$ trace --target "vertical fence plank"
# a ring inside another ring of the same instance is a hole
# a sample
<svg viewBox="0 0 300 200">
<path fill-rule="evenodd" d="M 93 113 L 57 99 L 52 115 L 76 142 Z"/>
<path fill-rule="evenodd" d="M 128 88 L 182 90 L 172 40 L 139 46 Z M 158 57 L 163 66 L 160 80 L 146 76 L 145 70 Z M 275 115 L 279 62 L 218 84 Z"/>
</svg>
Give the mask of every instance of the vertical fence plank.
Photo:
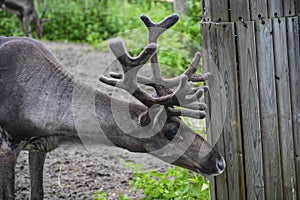
<svg viewBox="0 0 300 200">
<path fill-rule="evenodd" d="M 209 57 L 209 61 L 208 70 L 211 72 L 212 76 L 208 81 L 209 89 L 210 87 L 209 93 L 210 97 L 209 99 L 210 121 L 210 133 L 212 142 L 218 150 L 225 158 L 226 161 L 226 156 L 224 152 L 224 137 L 222 133 L 223 125 L 225 114 L 223 111 L 225 108 L 225 99 L 223 82 L 219 72 L 219 68 L 218 41 L 217 34 L 218 24 L 212 24 L 209 28 L 210 42 Z M 226 171 L 219 176 L 215 178 L 215 182 L 217 195 L 216 194 L 218 200 L 224 200 L 228 199 L 227 185 L 226 176 Z"/>
<path fill-rule="evenodd" d="M 299 0 L 295 0 L 295 15 L 297 16 L 298 14 L 298 17 L 300 13 L 299 12 L 299 8 L 300 4 Z"/>
<path fill-rule="evenodd" d="M 290 81 L 291 103 L 292 109 L 292 113 L 293 133 L 294 141 L 295 161 L 296 175 L 297 179 L 296 192 L 299 199 L 300 192 L 300 81 L 299 77 L 300 71 L 300 55 L 299 50 L 300 52 L 299 43 L 299 22 L 298 17 L 287 18 L 287 23 L 288 45 L 288 59 L 289 63 Z"/>
<path fill-rule="evenodd" d="M 224 21 L 229 21 L 228 3 L 228 1 L 226 0 L 214 0 L 209 2 L 210 14 L 210 20 L 213 21 L 217 22 Z M 207 8 L 207 3 L 206 6 Z"/>
<path fill-rule="evenodd" d="M 259 15 L 264 18 L 268 18 L 267 1 L 268 0 L 250 0 L 250 9 L 251 15 L 250 13 L 251 19 L 251 20 L 255 20 L 259 19 Z"/>
<path fill-rule="evenodd" d="M 201 23 L 202 39 L 202 44 L 203 68 L 205 69 L 202 69 L 206 72 L 210 71 L 209 67 L 211 62 L 209 54 L 212 52 L 211 41 L 210 33 L 211 25 L 210 23 Z M 206 118 L 206 123 L 208 140 L 211 144 L 215 144 L 213 142 L 211 131 L 210 120 L 211 122 L 210 115 L 210 109 L 208 109 L 208 114 Z M 209 179 L 210 183 L 210 194 L 211 200 L 215 200 L 217 199 L 216 194 L 216 188 L 215 179 L 214 177 L 210 177 Z M 205 102 L 208 106 L 210 108 L 210 104 L 208 95 L 206 93 L 205 96 Z"/>
<path fill-rule="evenodd" d="M 286 16 L 295 16 L 296 12 L 296 1 L 294 0 L 284 0 L 283 3 L 283 15 Z"/>
<path fill-rule="evenodd" d="M 282 0 L 271 0 L 271 1 L 269 0 L 268 3 L 268 10 L 269 18 L 272 18 L 277 15 L 279 17 L 283 16 L 283 4 Z M 288 0 L 283 0 L 286 1 L 290 1 Z"/>
<path fill-rule="evenodd" d="M 273 49 L 272 24 L 271 20 L 265 20 L 264 23 L 257 21 L 256 26 L 256 37 L 257 61 L 259 84 L 260 115 L 262 132 L 263 150 L 264 174 L 265 189 L 266 199 L 283 199 L 282 192 L 280 158 L 280 150 L 278 130 L 277 107 L 276 102 L 275 73 L 274 58 Z"/>
<path fill-rule="evenodd" d="M 204 0 L 203 3 L 202 7 L 203 9 L 203 17 L 204 21 L 212 21 L 216 22 L 225 21 L 229 21 L 229 15 L 228 0 L 213 0 L 215 1 L 208 0 Z"/>
<path fill-rule="evenodd" d="M 218 54 L 219 62 L 219 68 L 220 74 L 224 82 L 225 89 L 226 95 L 226 113 L 223 131 L 225 150 L 227 169 L 228 199 L 236 199 L 241 200 L 246 199 L 245 194 L 244 174 L 243 161 L 243 156 L 242 139 L 240 129 L 239 106 L 238 89 L 237 70 L 236 55 L 235 34 L 234 23 L 221 23 L 217 25 Z"/>
<path fill-rule="evenodd" d="M 212 1 L 208 0 L 203 0 L 202 3 L 202 17 L 204 22 L 209 21 L 211 21 L 211 9 L 210 2 Z"/>
<path fill-rule="evenodd" d="M 278 114 L 279 128 L 281 148 L 281 155 L 282 163 L 281 161 L 282 173 L 282 180 L 284 192 L 284 198 L 292 200 L 296 198 L 295 193 L 295 173 L 293 139 L 291 110 L 290 95 L 289 70 L 288 61 L 287 35 L 286 24 L 285 18 L 281 18 L 279 23 L 278 19 L 273 19 L 274 52 L 276 75 L 276 84 L 277 100 Z"/>
<path fill-rule="evenodd" d="M 230 13 L 231 21 L 238 21 L 241 16 L 245 21 L 250 21 L 250 17 L 249 2 L 248 0 L 230 0 Z"/>
<path fill-rule="evenodd" d="M 246 181 L 247 199 L 265 199 L 264 189 L 263 172 L 262 146 L 261 139 L 261 134 L 259 106 L 258 85 L 256 63 L 256 53 L 254 33 L 255 31 L 253 22 L 248 22 L 246 28 L 243 23 L 236 23 L 237 43 L 238 54 L 240 87 L 240 97 L 242 120 L 243 144 L 245 156 L 245 169 Z"/>
</svg>

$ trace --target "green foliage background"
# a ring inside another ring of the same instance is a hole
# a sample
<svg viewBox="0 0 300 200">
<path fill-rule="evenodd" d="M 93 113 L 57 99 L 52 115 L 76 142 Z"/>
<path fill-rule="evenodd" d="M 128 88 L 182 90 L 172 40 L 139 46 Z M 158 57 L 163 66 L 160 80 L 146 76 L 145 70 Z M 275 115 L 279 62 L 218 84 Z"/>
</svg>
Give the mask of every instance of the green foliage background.
<svg viewBox="0 0 300 200">
<path fill-rule="evenodd" d="M 169 15 L 173 13 L 173 3 L 165 1 L 143 0 L 56 0 L 43 0 L 39 5 L 36 1 L 36 9 L 40 15 L 43 10 L 45 2 L 48 6 L 46 14 L 47 21 L 44 25 L 43 36 L 43 40 L 63 41 L 67 41 L 83 43 L 88 43 L 96 47 L 97 45 L 106 40 L 132 29 L 144 27 L 139 17 L 142 13 L 148 15 L 152 20 L 157 22 Z M 178 34 L 170 36 L 166 36 L 161 40 L 159 56 L 162 65 L 171 66 L 177 73 L 181 73 L 185 70 L 192 58 L 195 52 L 200 50 L 200 37 L 201 1 L 193 0 L 189 0 L 189 7 L 190 11 L 188 16 L 182 16 L 178 23 L 171 29 Z M 23 36 L 16 16 L 5 12 L 0 12 L 0 35 L 9 36 Z M 141 51 L 142 46 L 137 46 L 129 53 L 136 54 Z M 168 76 L 174 75 L 174 73 L 169 74 L 170 69 L 163 68 L 163 73 Z M 142 43 L 141 38 L 134 38 L 134 43 L 138 44 Z M 182 39 L 183 36 L 190 39 Z"/>
<path fill-rule="evenodd" d="M 66 0 L 48 0 L 36 5 L 38 13 L 41 14 L 45 3 L 47 3 L 48 7 L 46 14 L 47 22 L 44 26 L 44 39 L 60 41 L 70 41 L 79 42 L 98 43 L 107 39 L 116 34 L 131 29 L 140 27 L 142 25 L 140 20 L 138 20 L 138 16 L 143 13 L 151 17 L 154 21 L 159 21 L 168 15 L 173 13 L 172 3 L 163 1 L 143 0 L 119 1 L 121 0 Z M 201 1 L 193 0 L 189 0 L 190 14 L 187 16 L 181 16 L 182 20 L 176 25 L 175 30 L 189 35 L 198 42 L 200 42 L 199 28 L 201 8 Z M 2 11 L 0 13 L 0 35 L 10 36 L 15 35 L 22 35 L 16 16 Z"/>
<path fill-rule="evenodd" d="M 128 170 L 134 170 L 134 175 L 133 179 L 129 181 L 130 187 L 130 193 L 142 190 L 144 195 L 143 200 L 206 200 L 210 199 L 209 183 L 204 177 L 200 176 L 195 173 L 191 173 L 184 169 L 175 166 L 175 167 L 168 169 L 164 172 L 159 172 L 155 170 L 151 170 L 145 171 L 142 170 L 143 165 L 130 162 L 126 162 L 122 159 L 121 162 Z M 98 190 L 94 195 L 94 200 L 108 200 L 108 194 L 102 190 Z M 128 194 L 124 194 L 120 193 L 117 200 L 129 200 Z"/>
</svg>

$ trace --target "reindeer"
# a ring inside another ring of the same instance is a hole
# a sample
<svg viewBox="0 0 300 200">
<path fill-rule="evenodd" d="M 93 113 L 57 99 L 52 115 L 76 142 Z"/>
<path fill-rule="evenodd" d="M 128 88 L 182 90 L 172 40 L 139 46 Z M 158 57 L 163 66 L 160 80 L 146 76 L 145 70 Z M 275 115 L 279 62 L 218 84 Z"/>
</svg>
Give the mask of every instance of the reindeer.
<svg viewBox="0 0 300 200">
<path fill-rule="evenodd" d="M 39 20 L 34 4 L 34 0 L 0 0 L 0 9 L 13 14 L 16 14 L 18 18 L 20 25 L 21 28 L 25 36 L 32 37 L 32 32 L 30 22 L 34 23 L 35 28 L 38 38 L 42 38 L 42 26 L 45 21 L 44 17 L 46 12 L 47 6 L 46 4 L 45 6 L 42 15 L 42 16 Z M 25 20 L 25 26 L 24 24 L 23 20 L 24 22 Z"/>
<path fill-rule="evenodd" d="M 29 165 L 31 189 L 31 199 L 43 199 L 43 167 L 46 153 L 65 143 L 73 142 L 86 144 L 99 143 L 111 144 L 135 152 L 148 153 L 166 162 L 209 176 L 215 176 L 224 172 L 225 162 L 221 154 L 202 137 L 194 132 L 181 120 L 180 116 L 202 119 L 206 116 L 206 106 L 198 100 L 209 89 L 205 86 L 197 87 L 193 83 L 202 82 L 208 79 L 210 73 L 196 74 L 196 70 L 200 60 L 200 54 L 196 53 L 194 58 L 190 65 L 184 73 L 177 77 L 168 79 L 162 77 L 156 51 L 158 37 L 178 21 L 179 15 L 173 14 L 159 23 L 154 23 L 146 16 L 142 15 L 141 19 L 148 29 L 148 44 L 138 56 L 133 58 L 129 56 L 122 41 L 118 40 L 111 41 L 110 48 L 122 67 L 123 73 L 112 72 L 108 75 L 103 75 L 99 78 L 101 82 L 127 91 L 140 102 L 130 102 L 114 98 L 84 84 L 75 77 L 39 42 L 29 38 L 11 37 L 0 37 L 0 92 L 0 139 L 0 199 L 14 199 L 14 169 L 18 153 L 22 150 L 29 150 Z M 140 75 L 139 70 L 150 60 L 153 77 L 145 77 Z M 93 125 L 92 121 L 96 122 L 96 126 Z"/>
</svg>

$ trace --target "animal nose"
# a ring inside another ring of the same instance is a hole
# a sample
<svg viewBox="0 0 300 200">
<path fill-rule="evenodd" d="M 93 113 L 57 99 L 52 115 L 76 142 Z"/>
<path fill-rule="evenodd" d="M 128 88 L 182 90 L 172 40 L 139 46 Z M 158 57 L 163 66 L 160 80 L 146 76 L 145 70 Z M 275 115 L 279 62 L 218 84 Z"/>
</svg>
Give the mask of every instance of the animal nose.
<svg viewBox="0 0 300 200">
<path fill-rule="evenodd" d="M 222 173 L 224 170 L 226 166 L 226 165 L 225 161 L 223 157 L 222 157 L 218 159 L 217 162 L 217 168 L 218 168 L 220 173 Z"/>
</svg>

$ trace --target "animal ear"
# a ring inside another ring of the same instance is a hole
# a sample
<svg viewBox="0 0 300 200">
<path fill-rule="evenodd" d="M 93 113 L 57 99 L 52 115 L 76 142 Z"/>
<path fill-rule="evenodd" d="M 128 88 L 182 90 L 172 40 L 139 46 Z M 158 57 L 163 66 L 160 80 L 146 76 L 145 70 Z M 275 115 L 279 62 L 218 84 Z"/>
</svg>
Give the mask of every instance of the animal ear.
<svg viewBox="0 0 300 200">
<path fill-rule="evenodd" d="M 158 125 L 158 123 L 162 123 L 163 126 L 164 124 L 164 123 L 167 119 L 167 115 L 166 111 L 163 106 L 157 105 L 155 105 L 151 107 L 146 111 L 140 114 L 139 117 L 138 122 L 141 127 L 149 126 L 151 129 Z"/>
<path fill-rule="evenodd" d="M 151 121 L 148 110 L 144 112 L 139 115 L 138 124 L 142 127 L 149 125 Z"/>
</svg>

